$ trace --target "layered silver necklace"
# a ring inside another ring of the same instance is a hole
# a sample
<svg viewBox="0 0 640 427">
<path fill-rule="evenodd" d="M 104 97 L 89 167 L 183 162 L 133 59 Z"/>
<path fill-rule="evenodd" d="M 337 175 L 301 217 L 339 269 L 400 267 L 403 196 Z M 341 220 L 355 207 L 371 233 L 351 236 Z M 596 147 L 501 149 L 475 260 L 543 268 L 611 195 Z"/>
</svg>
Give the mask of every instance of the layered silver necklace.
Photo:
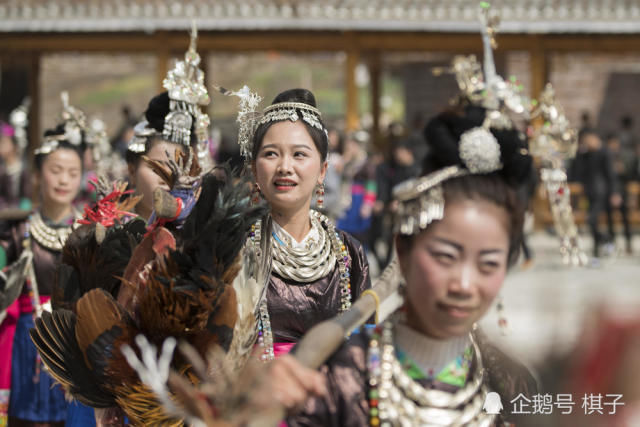
<svg viewBox="0 0 640 427">
<path fill-rule="evenodd" d="M 331 240 L 328 235 L 330 233 L 321 226 L 318 212 L 312 210 L 311 219 L 311 229 L 310 234 L 317 237 L 318 241 L 308 239 L 304 248 L 295 248 L 290 237 L 274 229 L 271 241 L 271 253 L 274 271 L 282 277 L 301 283 L 310 283 L 328 275 L 334 267 L 336 262 L 336 257 L 332 249 Z"/>
<path fill-rule="evenodd" d="M 476 368 L 472 377 L 465 386 L 453 393 L 439 390 L 426 389 L 409 377 L 395 355 L 396 351 L 393 341 L 393 323 L 387 320 L 382 327 L 381 331 L 374 334 L 370 341 L 367 358 L 368 362 L 370 407 L 370 424 L 377 427 L 406 426 L 452 426 L 471 425 L 485 427 L 493 425 L 496 417 L 482 411 L 488 390 L 484 382 L 484 370 L 480 351 L 472 335 L 470 335 L 476 359 Z"/>
<path fill-rule="evenodd" d="M 33 239 L 46 248 L 56 251 L 61 251 L 67 239 L 73 231 L 74 227 L 73 225 L 66 226 L 55 228 L 46 225 L 39 212 L 35 212 L 30 219 L 30 233 Z"/>
<path fill-rule="evenodd" d="M 312 231 L 318 238 L 318 242 L 312 239 L 302 248 L 294 248 L 288 236 L 273 231 L 271 235 L 270 252 L 272 259 L 272 267 L 277 274 L 286 279 L 292 280 L 298 283 L 310 283 L 329 275 L 337 265 L 340 277 L 341 312 L 348 310 L 351 306 L 351 281 L 350 276 L 351 258 L 347 248 L 331 220 L 315 210 L 310 211 Z M 258 321 L 259 335 L 259 345 L 263 348 L 262 361 L 274 360 L 273 337 L 265 292 L 259 307 L 259 317 Z M 259 249 L 262 236 L 262 221 L 259 221 L 251 227 L 250 240 Z"/>
</svg>

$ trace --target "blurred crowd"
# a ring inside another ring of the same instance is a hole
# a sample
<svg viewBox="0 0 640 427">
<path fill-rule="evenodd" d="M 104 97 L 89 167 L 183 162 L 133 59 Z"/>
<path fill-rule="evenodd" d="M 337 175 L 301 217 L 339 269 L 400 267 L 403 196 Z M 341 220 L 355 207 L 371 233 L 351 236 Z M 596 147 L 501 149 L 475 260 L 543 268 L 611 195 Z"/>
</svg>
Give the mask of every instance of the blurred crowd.
<svg viewBox="0 0 640 427">
<path fill-rule="evenodd" d="M 593 257 L 600 257 L 603 247 L 611 248 L 615 240 L 614 212 L 619 211 L 622 223 L 627 255 L 633 252 L 629 199 L 630 183 L 640 180 L 640 143 L 634 133 L 633 120 L 630 116 L 622 117 L 617 130 L 604 135 L 591 125 L 588 114 L 584 113 L 582 120 L 582 126 L 579 132 L 577 154 L 569 166 L 569 180 L 580 183 L 588 202 L 587 222 L 593 238 Z M 601 230 L 600 217 L 606 213 L 606 231 Z"/>
<path fill-rule="evenodd" d="M 417 115 L 408 126 L 393 121 L 375 141 L 369 132 L 362 130 L 346 132 L 336 127 L 329 129 L 330 148 L 329 165 L 325 182 L 324 213 L 336 221 L 339 228 L 354 235 L 364 244 L 375 269 L 382 269 L 389 263 L 392 231 L 391 216 L 393 211 L 392 190 L 398 183 L 420 175 L 423 160 L 427 154 L 423 133 L 424 121 Z M 615 212 L 619 212 L 627 253 L 632 254 L 632 228 L 629 201 L 629 184 L 640 180 L 640 141 L 634 133 L 634 122 L 630 116 L 622 117 L 616 131 L 603 134 L 593 126 L 587 113 L 583 113 L 577 153 L 567 166 L 569 181 L 581 184 L 584 195 L 588 201 L 586 221 L 593 238 L 593 256 L 598 257 L 612 251 L 616 230 Z M 16 129 L 3 121 L 0 125 L 0 209 L 12 208 L 31 209 L 33 186 L 28 153 L 22 151 L 16 137 Z M 126 163 L 127 144 L 131 140 L 138 117 L 125 106 L 122 110 L 122 122 L 109 139 L 110 173 L 120 175 L 108 177 L 123 179 L 131 172 Z M 94 196 L 92 182 L 100 173 L 99 167 L 106 159 L 96 151 L 106 152 L 104 148 L 89 145 L 85 151 L 83 187 L 77 204 L 91 201 Z M 214 130 L 208 154 L 214 164 L 230 163 L 234 168 L 242 165 L 237 146 Z M 531 200 L 535 195 L 539 180 L 533 175 L 531 181 L 521 192 L 521 197 Z M 533 255 L 525 240 L 523 250 L 525 264 L 530 261 Z M 606 216 L 606 227 L 601 227 L 602 216 Z M 533 223 L 533 216 L 530 212 L 528 223 Z"/>
</svg>

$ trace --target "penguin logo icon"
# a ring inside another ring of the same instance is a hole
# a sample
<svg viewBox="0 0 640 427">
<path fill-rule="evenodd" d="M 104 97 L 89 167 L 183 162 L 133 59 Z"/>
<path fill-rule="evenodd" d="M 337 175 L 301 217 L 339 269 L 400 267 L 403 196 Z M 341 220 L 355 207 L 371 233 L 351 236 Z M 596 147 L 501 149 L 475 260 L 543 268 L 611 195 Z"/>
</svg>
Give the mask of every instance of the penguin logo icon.
<svg viewBox="0 0 640 427">
<path fill-rule="evenodd" d="M 488 414 L 493 415 L 498 415 L 503 410 L 503 406 L 499 394 L 495 392 L 491 392 L 486 395 L 485 401 L 483 406 L 483 410 Z"/>
</svg>

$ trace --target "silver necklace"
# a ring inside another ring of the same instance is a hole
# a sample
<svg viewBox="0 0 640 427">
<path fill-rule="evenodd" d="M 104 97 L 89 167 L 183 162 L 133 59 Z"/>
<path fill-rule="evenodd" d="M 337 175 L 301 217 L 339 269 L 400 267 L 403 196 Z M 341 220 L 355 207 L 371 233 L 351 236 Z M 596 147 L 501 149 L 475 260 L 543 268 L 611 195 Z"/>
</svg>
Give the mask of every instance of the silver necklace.
<svg viewBox="0 0 640 427">
<path fill-rule="evenodd" d="M 473 376 L 464 387 L 454 393 L 437 390 L 427 390 L 408 376 L 395 356 L 395 348 L 393 342 L 393 323 L 388 321 L 370 338 L 367 358 L 369 378 L 370 414 L 370 425 L 383 427 L 435 425 L 440 426 L 461 425 L 492 426 L 496 416 L 484 413 L 482 409 L 488 390 L 484 384 L 484 370 L 480 351 L 472 335 L 470 335 L 476 357 L 477 365 Z"/>
<path fill-rule="evenodd" d="M 74 230 L 74 225 L 71 225 L 57 228 L 53 228 L 46 225 L 39 212 L 35 212 L 31 217 L 30 222 L 30 234 L 33 239 L 46 248 L 56 251 L 61 251 L 67 239 Z"/>
<path fill-rule="evenodd" d="M 336 257 L 331 245 L 329 235 L 329 231 L 324 229 L 321 225 L 317 215 L 312 214 L 311 219 L 312 228 L 319 237 L 319 242 L 313 242 L 305 248 L 294 248 L 288 238 L 279 233 L 274 230 L 272 234 L 271 245 L 271 253 L 274 271 L 283 278 L 293 280 L 299 283 L 310 283 L 328 275 L 330 271 L 334 268 L 336 261 Z"/>
<path fill-rule="evenodd" d="M 312 225 L 317 222 L 320 240 L 324 243 L 315 245 L 315 248 L 295 249 L 287 246 L 285 241 L 273 243 L 273 240 L 282 239 L 272 232 L 270 250 L 270 254 L 273 258 L 273 268 L 281 277 L 290 279 L 300 283 L 309 283 L 326 276 L 335 268 L 337 259 L 337 265 L 340 274 L 341 312 L 348 310 L 351 306 L 351 283 L 350 274 L 351 258 L 347 248 L 331 220 L 319 212 L 311 210 Z M 258 333 L 258 343 L 263 348 L 262 361 L 274 360 L 273 336 L 265 291 L 264 296 L 259 306 Z M 260 220 L 251 227 L 250 238 L 253 245 L 259 250 L 262 234 L 262 221 Z M 322 270 L 326 272 L 321 275 L 311 274 L 309 270 L 318 269 L 318 262 L 323 262 Z M 295 279 L 295 275 L 302 276 L 302 280 Z M 317 275 L 317 278 L 308 279 Z M 302 271 L 298 273 L 298 267 Z M 325 245 L 329 249 L 324 249 Z"/>
</svg>

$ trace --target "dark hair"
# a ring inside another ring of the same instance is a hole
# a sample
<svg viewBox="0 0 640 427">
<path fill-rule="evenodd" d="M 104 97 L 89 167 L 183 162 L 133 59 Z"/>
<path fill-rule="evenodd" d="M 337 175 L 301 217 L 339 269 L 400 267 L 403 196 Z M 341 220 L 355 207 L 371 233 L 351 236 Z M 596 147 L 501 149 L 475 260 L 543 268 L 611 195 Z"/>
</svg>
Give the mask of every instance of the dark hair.
<svg viewBox="0 0 640 427">
<path fill-rule="evenodd" d="M 589 135 L 593 135 L 599 137 L 597 138 L 601 138 L 599 133 L 596 129 L 588 127 L 581 129 L 578 134 L 578 141 L 581 142 L 583 141 L 583 138 Z"/>
<path fill-rule="evenodd" d="M 329 130 L 328 128 L 328 133 L 335 132 L 337 136 L 337 143 L 335 149 L 334 149 L 336 153 L 342 154 L 344 152 L 345 138 L 346 137 L 344 132 L 337 128 L 330 128 Z"/>
<path fill-rule="evenodd" d="M 144 152 L 134 152 L 130 150 L 126 150 L 125 155 L 125 159 L 127 163 L 136 167 L 142 159 L 142 155 L 147 155 L 153 148 L 157 144 L 161 142 L 165 142 L 173 144 L 171 141 L 166 141 L 158 136 L 153 136 L 146 139 Z M 175 144 L 179 149 L 184 150 L 182 144 Z"/>
<path fill-rule="evenodd" d="M 82 143 L 75 145 L 67 140 L 59 140 L 56 150 L 63 149 L 67 149 L 72 150 L 77 153 L 81 161 L 82 166 L 84 169 L 83 155 L 86 147 L 85 142 L 85 135 L 83 130 L 81 134 Z M 46 158 L 50 153 L 34 154 L 34 164 L 37 171 L 42 171 L 42 166 Z M 56 128 L 45 131 L 44 137 L 61 135 L 65 134 L 65 124 L 59 124 Z"/>
<path fill-rule="evenodd" d="M 306 89 L 291 89 L 280 93 L 276 96 L 271 105 L 284 102 L 294 102 L 303 103 L 317 108 L 316 100 L 312 92 Z M 328 140 L 327 135 L 323 131 L 316 128 L 301 120 L 306 128 L 321 156 L 323 162 L 327 159 L 328 147 Z M 254 133 L 252 155 L 252 159 L 256 159 L 263 140 L 268 130 L 275 122 L 270 122 L 259 125 Z M 299 117 L 302 117 L 302 112 L 298 111 Z"/>
<path fill-rule="evenodd" d="M 518 256 L 522 237 L 525 207 L 517 194 L 518 189 L 527 183 L 532 173 L 532 160 L 527 151 L 527 142 L 525 136 L 515 129 L 501 130 L 491 128 L 491 131 L 500 145 L 501 162 L 503 166 L 499 171 L 486 174 L 467 175 L 446 180 L 442 185 L 446 204 L 459 199 L 485 200 L 503 208 L 508 215 L 510 243 L 508 258 L 509 266 L 514 264 Z M 430 146 L 429 153 L 423 162 L 423 175 L 448 166 L 456 165 L 465 166 L 459 155 L 458 144 L 461 136 L 465 131 L 482 125 L 485 115 L 485 109 L 468 105 L 461 111 L 451 111 L 440 114 L 431 120 L 425 128 L 425 139 Z"/>
<path fill-rule="evenodd" d="M 170 112 L 170 99 L 167 91 L 165 91 L 150 100 L 147 109 L 144 114 L 149 126 L 161 134 L 164 128 L 165 118 Z M 141 159 L 143 155 L 149 152 L 157 142 L 164 141 L 171 143 L 174 142 L 165 140 L 160 136 L 154 136 L 147 139 L 145 146 L 145 151 L 142 153 L 138 153 L 127 150 L 125 154 L 126 163 L 136 166 Z M 197 138 L 195 134 L 195 120 L 192 120 L 190 142 L 191 146 L 197 145 Z M 183 144 L 175 144 L 181 147 Z"/>
</svg>

